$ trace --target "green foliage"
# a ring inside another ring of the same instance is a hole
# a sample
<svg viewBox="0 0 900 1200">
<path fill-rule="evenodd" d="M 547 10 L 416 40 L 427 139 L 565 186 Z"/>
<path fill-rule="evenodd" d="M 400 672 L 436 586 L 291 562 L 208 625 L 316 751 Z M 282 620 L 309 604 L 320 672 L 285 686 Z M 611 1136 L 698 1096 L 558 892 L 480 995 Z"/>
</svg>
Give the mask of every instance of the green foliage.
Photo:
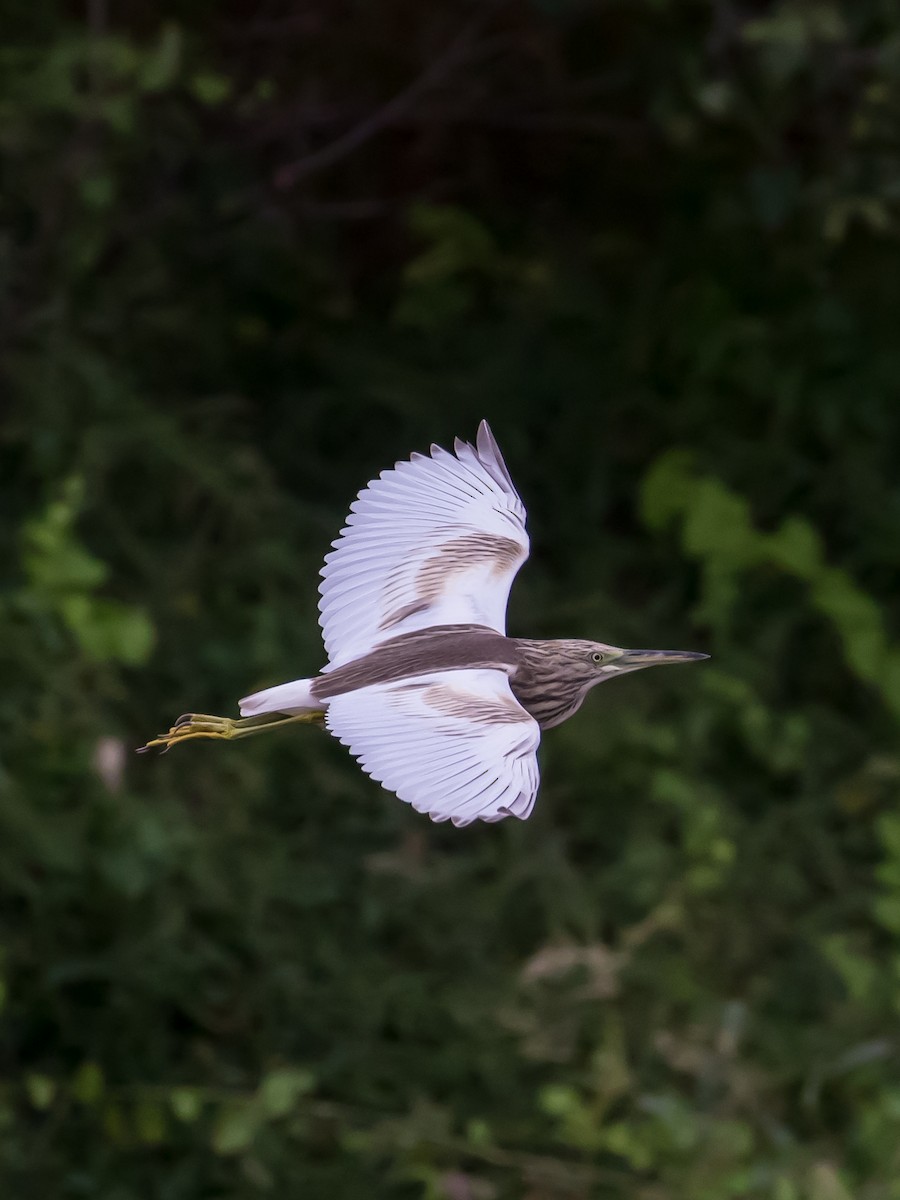
<svg viewBox="0 0 900 1200">
<path fill-rule="evenodd" d="M 83 503 L 83 481 L 73 476 L 65 482 L 60 498 L 50 504 L 41 515 L 25 522 L 22 533 L 22 562 L 26 585 L 11 602 L 36 620 L 57 618 L 66 628 L 85 657 L 91 661 L 141 665 L 147 660 L 153 645 L 153 627 L 142 608 L 97 596 L 97 590 L 110 578 L 107 565 L 89 553 L 76 537 L 74 525 Z"/>
<path fill-rule="evenodd" d="M 900 1200 L 900 797 L 899 414 L 900 23 L 890 4 L 787 0 L 766 5 L 541 3 L 463 8 L 439 3 L 222 9 L 182 4 L 176 14 L 14 5 L 0 59 L 0 800 L 0 1173 L 4 1195 L 156 1200 L 265 1196 L 597 1200 Z M 233 712 L 236 697 L 320 666 L 314 590 L 322 558 L 360 484 L 409 451 L 471 433 L 489 417 L 530 510 L 534 553 L 511 597 L 511 631 L 710 650 L 702 667 L 642 674 L 600 689 L 577 717 L 544 738 L 542 795 L 531 821 L 459 831 L 431 826 L 379 790 L 317 729 L 139 759 L 129 752 L 184 709 Z"/>
<path fill-rule="evenodd" d="M 810 606 L 830 621 L 840 638 L 848 666 L 864 681 L 876 686 L 892 713 L 900 720 L 900 647 L 890 647 L 882 611 L 876 600 L 862 591 L 845 571 L 827 565 L 819 536 L 809 522 L 795 515 L 788 517 L 769 535 L 753 528 L 748 505 L 715 478 L 695 476 L 688 456 L 676 450 L 660 459 L 644 481 L 642 497 L 644 517 L 651 527 L 662 528 L 676 518 L 682 518 L 685 551 L 703 564 L 704 594 L 695 616 L 726 637 L 745 571 L 770 566 L 796 578 L 808 586 Z"/>
<path fill-rule="evenodd" d="M 427 249 L 406 264 L 403 274 L 404 287 L 393 315 L 397 324 L 423 330 L 439 330 L 471 312 L 477 300 L 477 280 L 489 279 L 499 271 L 501 264 L 496 246 L 488 230 L 470 214 L 451 206 L 414 205 L 410 213 L 410 228 L 416 237 L 427 242 Z"/>
</svg>

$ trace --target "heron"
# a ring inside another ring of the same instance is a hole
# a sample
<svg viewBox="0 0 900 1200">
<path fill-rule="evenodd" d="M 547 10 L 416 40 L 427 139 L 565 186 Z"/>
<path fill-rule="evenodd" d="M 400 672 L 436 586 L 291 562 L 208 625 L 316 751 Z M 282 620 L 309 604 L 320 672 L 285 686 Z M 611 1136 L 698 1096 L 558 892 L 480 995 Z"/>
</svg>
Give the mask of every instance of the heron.
<svg viewBox="0 0 900 1200">
<path fill-rule="evenodd" d="M 474 444 L 455 439 L 453 453 L 432 444 L 429 454 L 415 453 L 368 483 L 359 493 L 321 572 L 319 611 L 327 662 L 318 675 L 269 687 L 240 699 L 240 719 L 189 713 L 141 749 L 165 749 L 193 738 L 237 739 L 298 722 L 321 724 L 350 750 L 368 775 L 431 820 L 461 826 L 531 815 L 539 786 L 538 749 L 541 733 L 572 717 L 595 685 L 647 667 L 706 659 L 706 653 L 625 648 L 579 639 L 539 640 L 506 636 L 506 608 L 512 582 L 529 554 L 525 509 L 487 421 L 481 421 Z"/>
</svg>

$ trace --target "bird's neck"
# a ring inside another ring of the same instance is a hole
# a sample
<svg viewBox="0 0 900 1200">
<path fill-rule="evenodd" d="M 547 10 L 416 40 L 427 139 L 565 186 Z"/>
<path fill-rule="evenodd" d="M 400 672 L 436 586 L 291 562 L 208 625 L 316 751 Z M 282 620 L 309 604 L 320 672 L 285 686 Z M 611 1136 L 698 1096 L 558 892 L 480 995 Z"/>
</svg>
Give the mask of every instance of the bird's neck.
<svg viewBox="0 0 900 1200">
<path fill-rule="evenodd" d="M 565 658 L 560 656 L 558 643 L 529 639 L 509 639 L 516 644 L 518 666 L 510 681 L 510 687 L 519 702 L 543 729 L 551 728 L 563 722 L 576 712 L 581 705 L 591 685 L 580 680 L 574 681 L 567 669 Z"/>
</svg>

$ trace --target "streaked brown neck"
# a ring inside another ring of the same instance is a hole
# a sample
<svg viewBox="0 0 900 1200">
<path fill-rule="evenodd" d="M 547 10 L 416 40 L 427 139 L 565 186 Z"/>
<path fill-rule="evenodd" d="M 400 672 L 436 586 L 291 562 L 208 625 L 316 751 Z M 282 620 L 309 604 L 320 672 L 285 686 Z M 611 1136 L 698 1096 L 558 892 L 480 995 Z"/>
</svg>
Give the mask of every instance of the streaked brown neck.
<svg viewBox="0 0 900 1200">
<path fill-rule="evenodd" d="M 590 688 L 590 684 L 578 679 L 573 681 L 566 660 L 559 653 L 560 642 L 526 639 L 509 639 L 515 643 L 519 666 L 510 682 L 511 690 L 522 705 L 538 722 L 542 729 L 551 728 L 563 722 L 577 711 Z"/>
</svg>

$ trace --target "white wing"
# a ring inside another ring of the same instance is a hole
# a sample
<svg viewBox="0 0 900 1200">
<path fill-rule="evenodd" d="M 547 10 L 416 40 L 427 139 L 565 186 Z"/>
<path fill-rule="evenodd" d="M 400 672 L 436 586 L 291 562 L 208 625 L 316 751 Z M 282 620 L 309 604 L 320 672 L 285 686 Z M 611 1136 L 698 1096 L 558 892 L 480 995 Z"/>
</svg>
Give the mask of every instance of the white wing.
<svg viewBox="0 0 900 1200">
<path fill-rule="evenodd" d="M 479 426 L 476 447 L 456 440 L 455 455 L 433 445 L 430 457 L 416 454 L 371 482 L 359 494 L 333 551 L 326 556 L 320 593 L 320 622 L 331 668 L 364 655 L 381 642 L 411 631 L 444 624 L 480 624 L 505 634 L 505 611 L 512 580 L 528 554 L 529 544 L 525 529 L 525 511 L 486 421 Z"/>
<path fill-rule="evenodd" d="M 539 725 L 514 698 L 505 672 L 491 668 L 427 673 L 410 678 L 366 687 L 331 698 L 326 714 L 326 725 L 359 761 L 364 771 L 418 811 L 426 813 L 435 821 L 451 820 L 460 827 L 477 819 L 497 822 L 510 814 L 524 820 L 532 810 L 539 783 L 536 752 L 540 737 Z"/>
</svg>

